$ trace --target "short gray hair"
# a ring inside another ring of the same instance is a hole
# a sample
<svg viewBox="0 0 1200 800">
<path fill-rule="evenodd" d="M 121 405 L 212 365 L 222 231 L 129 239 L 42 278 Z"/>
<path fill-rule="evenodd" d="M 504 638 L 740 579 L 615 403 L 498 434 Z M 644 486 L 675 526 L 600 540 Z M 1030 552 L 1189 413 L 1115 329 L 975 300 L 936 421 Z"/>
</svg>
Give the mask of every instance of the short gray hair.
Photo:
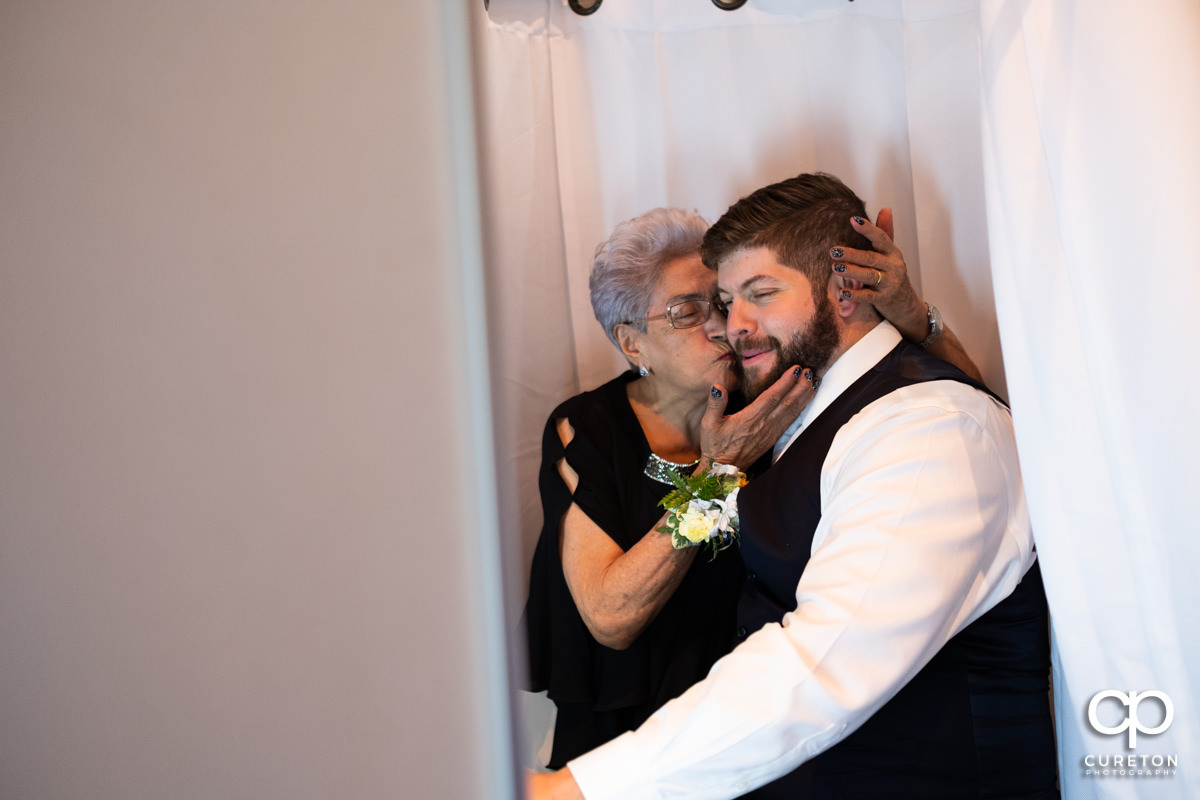
<svg viewBox="0 0 1200 800">
<path fill-rule="evenodd" d="M 597 246 L 589 279 L 590 297 L 595 317 L 613 344 L 619 346 L 613 330 L 618 324 L 631 323 L 649 316 L 650 296 L 659 282 L 663 267 L 673 259 L 698 253 L 709 223 L 696 213 L 676 208 L 657 208 L 617 225 L 608 239 Z M 635 322 L 638 329 L 645 332 L 646 322 Z"/>
</svg>

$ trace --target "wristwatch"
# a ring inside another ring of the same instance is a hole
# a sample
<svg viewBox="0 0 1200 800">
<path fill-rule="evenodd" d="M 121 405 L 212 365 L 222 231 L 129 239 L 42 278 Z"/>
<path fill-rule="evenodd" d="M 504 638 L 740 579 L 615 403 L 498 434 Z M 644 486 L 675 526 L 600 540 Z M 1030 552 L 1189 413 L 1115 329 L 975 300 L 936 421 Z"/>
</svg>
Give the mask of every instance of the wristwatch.
<svg viewBox="0 0 1200 800">
<path fill-rule="evenodd" d="M 920 342 L 919 346 L 923 348 L 927 348 L 941 337 L 944 328 L 940 312 L 937 308 L 927 302 L 926 304 L 929 326 L 929 334 L 924 340 Z"/>
</svg>

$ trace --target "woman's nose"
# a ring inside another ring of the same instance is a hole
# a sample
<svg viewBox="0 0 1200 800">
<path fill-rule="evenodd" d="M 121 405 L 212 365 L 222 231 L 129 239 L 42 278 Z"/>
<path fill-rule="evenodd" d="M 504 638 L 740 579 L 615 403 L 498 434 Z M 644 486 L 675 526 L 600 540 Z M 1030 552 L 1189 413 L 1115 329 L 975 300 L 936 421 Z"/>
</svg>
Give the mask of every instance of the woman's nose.
<svg viewBox="0 0 1200 800">
<path fill-rule="evenodd" d="M 706 334 L 710 340 L 718 340 L 723 341 L 727 339 L 726 328 L 726 316 L 714 307 L 705 323 L 705 328 Z"/>
</svg>

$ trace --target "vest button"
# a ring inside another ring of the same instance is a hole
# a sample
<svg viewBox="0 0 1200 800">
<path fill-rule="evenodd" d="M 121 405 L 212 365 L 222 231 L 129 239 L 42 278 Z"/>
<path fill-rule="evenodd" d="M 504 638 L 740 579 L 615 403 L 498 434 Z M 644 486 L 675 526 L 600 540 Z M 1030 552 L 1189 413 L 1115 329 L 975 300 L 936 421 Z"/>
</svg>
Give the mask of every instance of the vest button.
<svg viewBox="0 0 1200 800">
<path fill-rule="evenodd" d="M 756 572 L 751 571 L 746 572 L 746 580 L 751 583 L 756 582 L 757 578 Z"/>
<path fill-rule="evenodd" d="M 739 626 L 737 630 L 737 635 L 739 639 L 745 639 L 748 634 L 747 628 L 744 626 Z"/>
</svg>

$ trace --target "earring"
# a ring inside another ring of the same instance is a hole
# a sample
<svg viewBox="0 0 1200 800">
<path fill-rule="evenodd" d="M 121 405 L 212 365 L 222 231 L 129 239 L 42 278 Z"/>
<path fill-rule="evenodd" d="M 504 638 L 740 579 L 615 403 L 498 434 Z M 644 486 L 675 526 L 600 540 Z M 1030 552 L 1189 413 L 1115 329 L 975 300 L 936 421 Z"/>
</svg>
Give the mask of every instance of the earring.
<svg viewBox="0 0 1200 800">
<path fill-rule="evenodd" d="M 648 367 L 644 365 L 639 365 L 638 372 L 641 377 L 648 377 L 651 373 Z"/>
</svg>

